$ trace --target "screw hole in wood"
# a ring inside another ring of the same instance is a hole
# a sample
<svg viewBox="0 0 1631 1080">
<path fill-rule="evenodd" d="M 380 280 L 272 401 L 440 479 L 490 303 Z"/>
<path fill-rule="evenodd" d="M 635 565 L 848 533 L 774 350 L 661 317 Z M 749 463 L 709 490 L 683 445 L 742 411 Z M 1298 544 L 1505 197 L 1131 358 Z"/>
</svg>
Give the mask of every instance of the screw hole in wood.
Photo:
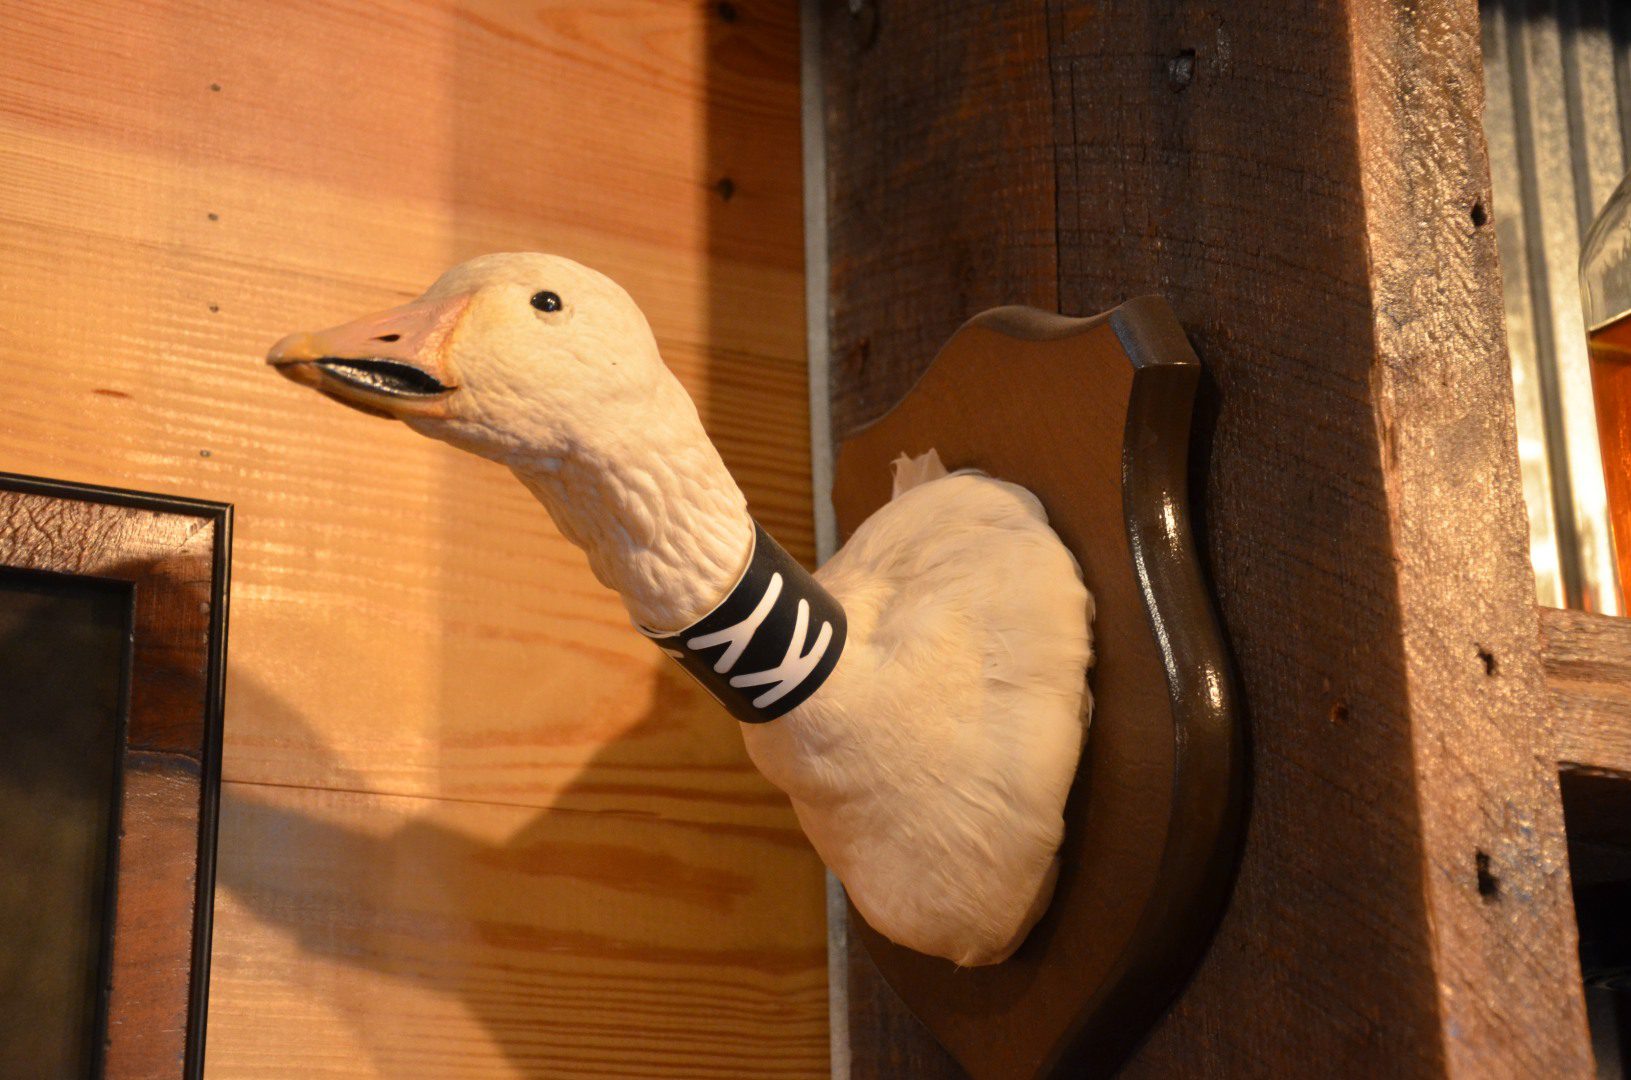
<svg viewBox="0 0 1631 1080">
<path fill-rule="evenodd" d="M 1181 91 L 1187 88 L 1193 81 L 1196 69 L 1196 49 L 1182 49 L 1168 62 L 1168 75 L 1170 83 L 1174 90 Z"/>
<path fill-rule="evenodd" d="M 1499 889 L 1499 879 L 1491 870 L 1491 860 L 1489 854 L 1478 849 L 1475 853 L 1476 883 L 1479 895 L 1487 901 L 1493 902 L 1498 899 Z"/>
</svg>

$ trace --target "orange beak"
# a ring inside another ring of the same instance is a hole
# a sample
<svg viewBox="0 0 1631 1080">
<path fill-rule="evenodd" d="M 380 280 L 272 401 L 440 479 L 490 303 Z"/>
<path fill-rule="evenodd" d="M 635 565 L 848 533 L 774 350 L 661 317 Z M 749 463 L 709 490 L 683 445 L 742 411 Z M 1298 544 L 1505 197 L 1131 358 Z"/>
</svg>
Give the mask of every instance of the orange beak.
<svg viewBox="0 0 1631 1080">
<path fill-rule="evenodd" d="M 446 416 L 446 401 L 459 387 L 446 355 L 454 331 L 471 298 L 469 294 L 430 300 L 419 300 L 327 330 L 288 335 L 269 351 L 266 361 L 288 379 L 313 388 L 338 401 L 371 414 L 395 418 Z"/>
</svg>

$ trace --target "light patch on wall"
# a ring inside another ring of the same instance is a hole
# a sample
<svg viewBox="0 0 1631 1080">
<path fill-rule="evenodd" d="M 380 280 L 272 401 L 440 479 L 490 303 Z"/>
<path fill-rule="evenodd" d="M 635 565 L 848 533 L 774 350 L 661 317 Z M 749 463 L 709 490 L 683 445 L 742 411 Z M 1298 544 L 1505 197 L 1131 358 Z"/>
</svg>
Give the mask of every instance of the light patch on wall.
<svg viewBox="0 0 1631 1080">
<path fill-rule="evenodd" d="M 1487 101 L 1485 123 L 1490 155 L 1493 208 L 1473 207 L 1469 228 L 1481 228 L 1493 216 L 1501 259 L 1523 483 L 1528 510 L 1538 601 L 1618 615 L 1619 604 L 1593 404 L 1577 271 L 1582 236 L 1625 172 L 1631 124 L 1631 12 L 1612 4 L 1532 6 L 1504 0 L 1481 2 Z"/>
</svg>

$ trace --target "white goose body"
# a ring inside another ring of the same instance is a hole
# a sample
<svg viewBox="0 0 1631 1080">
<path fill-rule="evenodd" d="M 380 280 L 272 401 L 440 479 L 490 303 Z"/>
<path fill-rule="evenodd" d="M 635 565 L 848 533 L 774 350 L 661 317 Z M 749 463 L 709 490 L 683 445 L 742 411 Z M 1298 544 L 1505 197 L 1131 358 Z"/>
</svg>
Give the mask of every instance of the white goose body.
<svg viewBox="0 0 1631 1080">
<path fill-rule="evenodd" d="M 1050 898 L 1064 806 L 1082 745 L 1090 604 L 1073 558 L 1048 526 L 1038 501 L 1022 488 L 976 474 L 960 473 L 918 483 L 872 515 L 816 576 L 843 605 L 850 623 L 850 642 L 831 678 L 809 701 L 774 723 L 742 726 L 750 756 L 763 774 L 788 793 L 807 836 L 871 926 L 898 943 L 969 966 L 1002 960 L 1017 946 Z"/>
<path fill-rule="evenodd" d="M 1016 948 L 1051 898 L 1064 807 L 1085 731 L 1092 604 L 1074 559 L 1050 528 L 1038 500 L 1022 488 L 969 471 L 947 475 L 933 455 L 897 464 L 896 492 L 814 576 L 846 611 L 849 633 L 839 664 L 811 698 L 772 722 L 741 725 L 748 753 L 763 775 L 787 793 L 807 836 L 872 927 L 899 944 L 966 965 L 1000 962 Z M 448 271 L 418 302 L 329 331 L 285 338 L 268 359 L 286 375 L 354 406 L 404 419 L 415 429 L 508 465 L 547 508 L 566 536 L 585 549 L 597 578 L 620 594 L 635 623 L 656 630 L 683 630 L 717 606 L 736 583 L 751 554 L 753 529 L 744 498 L 706 436 L 691 399 L 662 363 L 642 314 L 622 290 L 596 272 L 555 256 L 489 255 Z"/>
</svg>

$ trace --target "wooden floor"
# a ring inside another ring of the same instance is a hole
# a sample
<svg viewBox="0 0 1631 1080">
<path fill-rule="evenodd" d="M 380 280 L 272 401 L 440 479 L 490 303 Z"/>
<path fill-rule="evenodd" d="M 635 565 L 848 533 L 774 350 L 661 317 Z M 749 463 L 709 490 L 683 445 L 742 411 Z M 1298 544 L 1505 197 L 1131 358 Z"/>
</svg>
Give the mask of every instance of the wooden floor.
<svg viewBox="0 0 1631 1080">
<path fill-rule="evenodd" d="M 553 250 L 607 270 L 636 295 L 761 520 L 799 556 L 811 556 L 799 196 L 796 6 L 785 4 L 460 2 L 26 4 L 0 1 L 0 360 L 8 397 L 0 418 L 0 469 L 224 500 L 237 506 L 220 864 L 207 1072 L 213 1077 L 820 1076 L 828 1065 L 821 871 L 784 802 L 747 764 L 735 726 L 629 628 L 622 609 L 507 472 L 384 423 L 332 407 L 266 371 L 259 357 L 286 330 L 326 325 L 415 295 L 449 264 L 488 250 Z"/>
</svg>

